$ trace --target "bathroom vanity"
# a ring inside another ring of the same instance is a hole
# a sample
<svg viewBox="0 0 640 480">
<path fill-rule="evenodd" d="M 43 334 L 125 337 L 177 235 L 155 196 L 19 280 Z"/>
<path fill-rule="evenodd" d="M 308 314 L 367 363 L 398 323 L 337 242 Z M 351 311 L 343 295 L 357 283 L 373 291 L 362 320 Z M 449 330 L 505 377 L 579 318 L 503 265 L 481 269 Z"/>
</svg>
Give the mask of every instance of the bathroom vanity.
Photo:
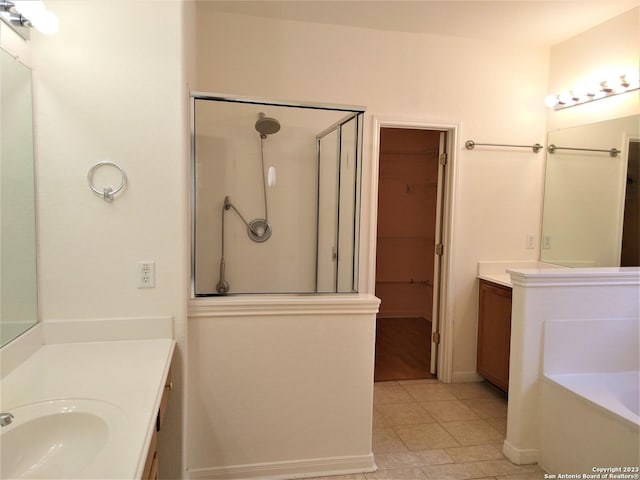
<svg viewBox="0 0 640 480">
<path fill-rule="evenodd" d="M 157 446 L 158 436 L 161 432 L 165 417 L 169 398 L 169 394 L 173 387 L 171 370 L 170 368 L 165 379 L 164 386 L 160 403 L 156 417 L 144 467 L 142 475 L 142 480 L 158 480 L 158 475 L 159 459 Z"/>
<path fill-rule="evenodd" d="M 43 344 L 10 372 L 3 376 L 0 410 L 13 414 L 12 423 L 1 429 L 2 451 L 1 478 L 21 477 L 27 472 L 30 478 L 113 478 L 156 479 L 159 461 L 156 447 L 164 419 L 171 383 L 170 367 L 176 342 L 170 338 L 148 339 L 105 341 L 81 341 Z"/>
<path fill-rule="evenodd" d="M 490 281 L 479 279 L 479 288 L 478 327 L 477 350 L 477 372 L 488 381 L 504 391 L 508 392 L 509 376 L 509 366 L 511 323 L 512 287 Z"/>
<path fill-rule="evenodd" d="M 512 295 L 512 285 L 511 276 L 508 271 L 514 269 L 525 269 L 530 268 L 545 269 L 566 268 L 542 262 L 532 261 L 479 261 L 478 266 L 479 293 L 478 298 L 477 364 L 476 371 L 481 376 L 491 383 L 505 392 L 509 391 L 509 379 L 511 340 Z"/>
</svg>

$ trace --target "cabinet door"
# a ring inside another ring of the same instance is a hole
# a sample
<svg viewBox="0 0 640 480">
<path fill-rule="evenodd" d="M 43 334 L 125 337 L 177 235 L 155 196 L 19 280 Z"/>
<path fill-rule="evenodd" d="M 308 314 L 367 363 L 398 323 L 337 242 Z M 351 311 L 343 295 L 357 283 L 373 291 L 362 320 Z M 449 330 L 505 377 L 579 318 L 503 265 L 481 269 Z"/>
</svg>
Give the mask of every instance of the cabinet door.
<svg viewBox="0 0 640 480">
<path fill-rule="evenodd" d="M 510 342 L 512 293 L 512 289 L 480 280 L 479 299 L 478 332 L 477 359 L 477 370 L 479 374 L 504 391 L 508 391 Z"/>
</svg>

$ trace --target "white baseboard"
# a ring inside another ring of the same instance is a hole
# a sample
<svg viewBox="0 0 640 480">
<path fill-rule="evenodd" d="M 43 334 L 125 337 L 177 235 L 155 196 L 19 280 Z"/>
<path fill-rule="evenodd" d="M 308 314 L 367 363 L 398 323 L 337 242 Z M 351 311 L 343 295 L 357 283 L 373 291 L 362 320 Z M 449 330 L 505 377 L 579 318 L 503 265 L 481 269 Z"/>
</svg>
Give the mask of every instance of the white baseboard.
<svg viewBox="0 0 640 480">
<path fill-rule="evenodd" d="M 279 480 L 334 475 L 344 475 L 356 473 L 367 473 L 376 471 L 377 467 L 372 453 L 367 455 L 323 458 L 264 463 L 193 469 L 188 470 L 188 479 L 232 480 L 245 479 L 260 479 Z"/>
<path fill-rule="evenodd" d="M 515 464 L 520 465 L 532 464 L 537 463 L 539 455 L 538 449 L 520 449 L 515 447 L 506 440 L 505 440 L 503 444 L 503 452 L 508 459 Z"/>
<path fill-rule="evenodd" d="M 468 371 L 464 372 L 453 372 L 452 374 L 451 383 L 461 383 L 476 382 L 480 382 L 484 380 L 483 378 L 474 371 Z"/>
</svg>

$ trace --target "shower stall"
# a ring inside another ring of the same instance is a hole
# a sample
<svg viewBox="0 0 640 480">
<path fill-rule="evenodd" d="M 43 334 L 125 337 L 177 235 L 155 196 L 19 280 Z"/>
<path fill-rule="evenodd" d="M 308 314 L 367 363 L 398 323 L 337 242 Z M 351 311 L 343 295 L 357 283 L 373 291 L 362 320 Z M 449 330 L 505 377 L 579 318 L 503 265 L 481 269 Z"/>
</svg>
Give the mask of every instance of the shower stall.
<svg viewBox="0 0 640 480">
<path fill-rule="evenodd" d="M 360 216 L 362 137 L 364 107 L 275 101 L 192 92 L 192 287 L 194 296 L 273 293 L 292 294 L 333 293 L 352 293 L 358 291 L 358 255 Z"/>
</svg>

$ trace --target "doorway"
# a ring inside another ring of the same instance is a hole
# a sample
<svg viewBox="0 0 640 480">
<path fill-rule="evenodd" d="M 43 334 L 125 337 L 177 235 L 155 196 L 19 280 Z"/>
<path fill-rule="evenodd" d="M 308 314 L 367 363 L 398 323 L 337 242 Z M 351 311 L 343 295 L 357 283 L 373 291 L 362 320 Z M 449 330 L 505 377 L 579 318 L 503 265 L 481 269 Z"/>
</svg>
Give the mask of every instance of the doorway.
<svg viewBox="0 0 640 480">
<path fill-rule="evenodd" d="M 374 381 L 406 380 L 436 378 L 439 311 L 440 264 L 442 252 L 442 212 L 446 159 L 447 131 L 413 128 L 380 127 L 376 267 L 375 295 L 382 300 L 377 319 Z"/>
<path fill-rule="evenodd" d="M 628 160 L 626 181 L 622 241 L 620 266 L 640 266 L 640 228 L 638 219 L 640 218 L 640 140 L 630 140 L 628 146 Z"/>
</svg>

